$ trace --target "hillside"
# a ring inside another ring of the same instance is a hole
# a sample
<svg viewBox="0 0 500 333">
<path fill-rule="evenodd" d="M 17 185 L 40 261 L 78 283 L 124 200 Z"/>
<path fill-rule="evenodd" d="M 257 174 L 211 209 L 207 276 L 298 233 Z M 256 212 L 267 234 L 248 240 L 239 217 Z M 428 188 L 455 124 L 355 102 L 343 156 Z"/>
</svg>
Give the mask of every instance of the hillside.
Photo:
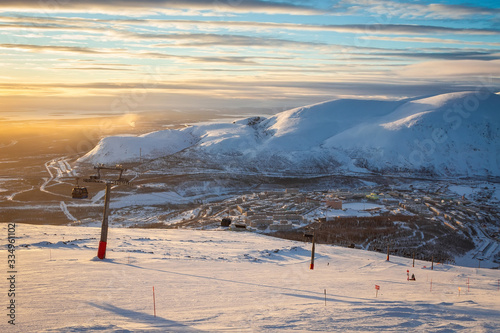
<svg viewBox="0 0 500 333">
<path fill-rule="evenodd" d="M 109 228 L 107 260 L 95 259 L 100 229 L 88 227 L 16 225 L 16 271 L 15 326 L 8 324 L 6 317 L 0 325 L 3 332 L 271 332 L 368 332 L 437 331 L 492 332 L 500 330 L 500 300 L 497 286 L 498 272 L 490 269 L 477 269 L 434 263 L 434 270 L 429 269 L 430 263 L 417 260 L 414 268 L 411 259 L 392 256 L 388 263 L 384 254 L 324 245 L 317 245 L 314 270 L 309 269 L 311 244 L 283 240 L 246 232 L 186 230 L 144 230 L 124 228 Z M 407 281 L 407 270 L 416 277 L 416 281 Z M 153 302 L 153 286 L 155 290 L 156 317 Z M 3 224 L 3 233 L 7 236 L 7 224 Z M 381 286 L 376 294 L 375 285 Z"/>
<path fill-rule="evenodd" d="M 461 92 L 403 101 L 335 100 L 285 111 L 269 118 L 255 117 L 229 123 L 217 123 L 199 124 L 176 130 L 165 130 L 135 137 L 127 136 L 104 137 L 94 149 L 79 159 L 79 162 L 110 164 L 137 161 L 141 150 L 142 157 L 154 162 L 153 167 L 162 168 L 173 160 L 182 162 L 183 168 L 218 168 L 225 171 L 276 173 L 299 176 L 316 174 L 381 172 L 386 173 L 418 173 L 431 176 L 500 176 L 500 96 L 493 94 L 480 95 L 474 92 Z"/>
</svg>

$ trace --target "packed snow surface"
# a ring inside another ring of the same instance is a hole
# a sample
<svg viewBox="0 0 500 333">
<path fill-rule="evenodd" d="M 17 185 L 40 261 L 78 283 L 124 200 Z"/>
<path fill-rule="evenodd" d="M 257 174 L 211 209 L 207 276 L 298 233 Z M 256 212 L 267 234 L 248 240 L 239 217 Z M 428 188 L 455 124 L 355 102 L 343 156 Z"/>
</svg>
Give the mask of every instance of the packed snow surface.
<svg viewBox="0 0 500 333">
<path fill-rule="evenodd" d="M 500 330 L 500 292 L 498 284 L 499 275 L 497 270 L 468 268 L 435 263 L 432 271 L 429 262 L 416 261 L 414 268 L 410 259 L 391 256 L 387 262 L 385 254 L 317 244 L 314 270 L 309 269 L 311 244 L 278 239 L 246 232 L 187 230 L 109 229 L 107 259 L 101 260 L 95 258 L 100 231 L 97 227 L 39 226 L 16 224 L 16 311 L 15 326 L 8 324 L 5 306 L 1 326 L 3 332 L 290 332 L 404 332 L 409 331 L 432 332 L 495 332 Z M 407 272 L 416 276 L 416 281 L 407 281 Z M 2 224 L 3 235 L 7 235 L 7 224 Z M 7 305 L 7 287 L 5 283 L 4 301 Z"/>
<path fill-rule="evenodd" d="M 481 92 L 459 92 L 418 99 L 398 101 L 335 100 L 285 111 L 269 118 L 255 117 L 228 123 L 211 123 L 199 124 L 181 129 L 164 130 L 136 137 L 122 136 L 105 138 L 92 150 L 78 161 L 83 162 L 110 164 L 138 160 L 141 153 L 144 158 L 153 159 L 174 156 L 191 162 L 200 169 L 207 165 L 216 165 L 229 171 L 278 172 L 293 174 L 321 174 L 339 172 L 418 172 L 432 175 L 489 176 L 500 176 L 500 95 Z"/>
</svg>

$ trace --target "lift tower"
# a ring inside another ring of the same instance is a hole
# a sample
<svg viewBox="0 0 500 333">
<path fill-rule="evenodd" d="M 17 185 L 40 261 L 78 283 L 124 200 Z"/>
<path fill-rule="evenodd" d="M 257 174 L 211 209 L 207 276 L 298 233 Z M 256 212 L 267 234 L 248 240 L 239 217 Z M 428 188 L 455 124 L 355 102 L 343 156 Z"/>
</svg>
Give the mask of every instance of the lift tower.
<svg viewBox="0 0 500 333">
<path fill-rule="evenodd" d="M 123 173 L 127 169 L 124 169 L 122 165 L 116 165 L 113 167 L 107 167 L 101 164 L 93 168 L 97 170 L 97 175 L 91 176 L 87 179 L 82 180 L 85 182 L 100 183 L 105 183 L 105 191 L 104 208 L 102 225 L 101 232 L 101 236 L 98 248 L 98 253 L 97 255 L 99 259 L 105 259 L 106 249 L 107 244 L 108 226 L 109 205 L 110 201 L 111 185 L 130 185 L 130 181 L 127 179 L 122 177 Z M 101 170 L 109 170 L 120 171 L 119 175 L 117 179 L 105 179 L 101 178 Z"/>
</svg>

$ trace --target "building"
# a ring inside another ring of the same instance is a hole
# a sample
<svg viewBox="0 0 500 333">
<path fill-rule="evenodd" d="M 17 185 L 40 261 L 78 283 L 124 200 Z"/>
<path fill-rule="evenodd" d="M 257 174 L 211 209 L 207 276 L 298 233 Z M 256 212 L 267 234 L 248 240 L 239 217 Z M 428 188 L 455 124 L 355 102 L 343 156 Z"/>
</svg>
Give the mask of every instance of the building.
<svg viewBox="0 0 500 333">
<path fill-rule="evenodd" d="M 292 224 L 287 222 L 288 221 L 281 221 L 278 223 L 275 222 L 269 226 L 270 230 L 275 231 L 284 231 L 293 229 L 293 225 Z"/>
<path fill-rule="evenodd" d="M 326 205 L 329 209 L 330 208 L 338 210 L 342 210 L 342 200 L 332 199 L 330 200 L 326 200 Z"/>
</svg>

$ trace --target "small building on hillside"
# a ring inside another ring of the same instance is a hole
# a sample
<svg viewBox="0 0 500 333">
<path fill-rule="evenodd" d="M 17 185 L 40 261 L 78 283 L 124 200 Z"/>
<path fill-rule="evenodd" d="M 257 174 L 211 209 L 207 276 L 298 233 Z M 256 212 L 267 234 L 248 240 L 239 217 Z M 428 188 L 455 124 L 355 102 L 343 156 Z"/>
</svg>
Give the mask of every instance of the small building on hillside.
<svg viewBox="0 0 500 333">
<path fill-rule="evenodd" d="M 273 224 L 269 225 L 269 229 L 273 231 L 285 231 L 293 229 L 293 224 L 287 221 L 283 221 L 277 222 L 275 221 Z"/>
<path fill-rule="evenodd" d="M 338 210 L 342 210 L 342 200 L 334 199 L 329 199 L 331 200 L 326 200 L 326 205 L 329 209 L 330 208 Z"/>
</svg>

